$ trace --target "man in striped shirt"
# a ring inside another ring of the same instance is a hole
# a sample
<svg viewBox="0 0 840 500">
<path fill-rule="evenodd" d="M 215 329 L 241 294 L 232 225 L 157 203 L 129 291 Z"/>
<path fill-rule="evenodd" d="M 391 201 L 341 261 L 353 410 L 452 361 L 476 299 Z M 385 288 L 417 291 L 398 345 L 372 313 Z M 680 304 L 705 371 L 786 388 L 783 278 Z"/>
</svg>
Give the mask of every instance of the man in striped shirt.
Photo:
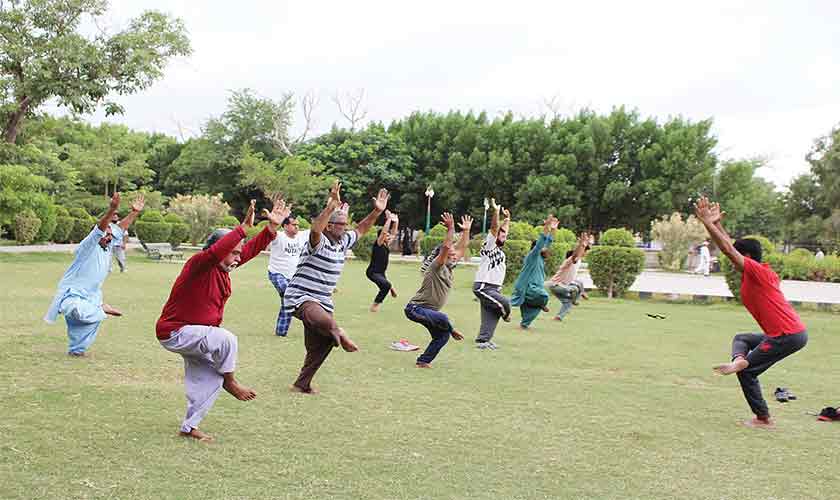
<svg viewBox="0 0 840 500">
<path fill-rule="evenodd" d="M 346 251 L 352 248 L 361 236 L 369 230 L 386 208 L 389 197 L 388 191 L 382 188 L 373 200 L 374 207 L 371 213 L 361 221 L 353 231 L 345 231 L 348 219 L 346 211 L 341 210 L 340 184 L 337 180 L 332 188 L 326 207 L 312 223 L 308 240 L 301 254 L 297 270 L 288 285 L 285 293 L 284 308 L 303 322 L 306 354 L 303 366 L 298 378 L 291 387 L 292 391 L 310 394 L 318 392 L 310 386 L 312 379 L 333 348 L 339 345 L 348 352 L 359 350 L 355 344 L 337 324 L 333 316 L 334 306 L 332 300 L 332 295 L 344 266 Z"/>
</svg>

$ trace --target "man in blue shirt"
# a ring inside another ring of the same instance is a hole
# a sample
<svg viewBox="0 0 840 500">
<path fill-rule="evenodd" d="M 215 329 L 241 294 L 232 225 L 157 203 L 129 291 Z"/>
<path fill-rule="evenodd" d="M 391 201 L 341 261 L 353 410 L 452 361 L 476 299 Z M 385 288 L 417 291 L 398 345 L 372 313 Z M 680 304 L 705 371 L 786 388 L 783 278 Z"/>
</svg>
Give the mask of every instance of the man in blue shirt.
<svg viewBox="0 0 840 500">
<path fill-rule="evenodd" d="M 43 320 L 53 324 L 60 313 L 65 316 L 69 341 L 68 354 L 74 356 L 84 356 L 87 349 L 94 341 L 101 322 L 106 315 L 121 316 L 120 311 L 102 302 L 101 286 L 108 274 L 111 265 L 112 233 L 110 222 L 119 207 L 120 199 L 119 193 L 115 193 L 111 199 L 108 210 L 89 234 L 77 247 L 74 260 L 61 279 L 52 303 Z M 141 194 L 131 205 L 132 212 L 121 221 L 118 227 L 124 232 L 137 217 L 144 207 L 144 198 Z"/>
</svg>

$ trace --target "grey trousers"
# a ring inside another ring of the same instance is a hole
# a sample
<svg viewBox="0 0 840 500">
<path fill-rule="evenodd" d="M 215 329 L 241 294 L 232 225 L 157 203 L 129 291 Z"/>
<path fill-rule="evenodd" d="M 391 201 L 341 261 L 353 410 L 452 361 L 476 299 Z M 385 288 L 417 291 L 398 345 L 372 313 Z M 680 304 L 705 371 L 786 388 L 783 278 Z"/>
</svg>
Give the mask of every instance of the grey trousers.
<svg viewBox="0 0 840 500">
<path fill-rule="evenodd" d="M 473 286 L 473 293 L 479 299 L 481 306 L 481 324 L 478 336 L 475 341 L 479 343 L 488 342 L 492 339 L 500 318 L 506 318 L 510 316 L 511 310 L 510 302 L 505 296 L 501 294 L 501 286 L 477 282 Z"/>
<path fill-rule="evenodd" d="M 766 417 L 770 415 L 766 402 L 763 398 L 758 376 L 777 362 L 805 347 L 808 340 L 807 330 L 800 333 L 775 337 L 769 337 L 763 334 L 738 334 L 733 338 L 732 347 L 732 358 L 743 357 L 749 362 L 749 366 L 737 374 L 744 396 L 754 414 L 759 417 Z"/>
<path fill-rule="evenodd" d="M 113 249 L 113 256 L 115 257 L 120 268 L 120 272 L 124 272 L 126 268 L 126 259 L 125 250 L 120 247 Z M 111 264 L 111 270 L 113 267 L 113 261 Z"/>
<path fill-rule="evenodd" d="M 185 373 L 185 389 L 187 401 L 186 415 L 181 426 L 181 431 L 187 433 L 196 428 L 212 407 L 222 388 L 224 373 L 230 373 L 235 370 L 238 348 L 237 338 L 230 332 L 222 328 L 202 325 L 187 325 L 172 334 L 169 339 L 160 341 L 162 347 L 171 352 L 179 354 L 183 357 Z"/>
</svg>

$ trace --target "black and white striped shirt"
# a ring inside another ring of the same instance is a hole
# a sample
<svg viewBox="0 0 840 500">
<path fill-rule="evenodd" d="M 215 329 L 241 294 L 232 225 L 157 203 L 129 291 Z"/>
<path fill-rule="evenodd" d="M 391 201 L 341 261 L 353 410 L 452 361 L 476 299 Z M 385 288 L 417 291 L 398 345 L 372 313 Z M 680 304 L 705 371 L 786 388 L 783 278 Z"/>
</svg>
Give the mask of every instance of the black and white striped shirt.
<svg viewBox="0 0 840 500">
<path fill-rule="evenodd" d="M 337 242 L 333 243 L 323 233 L 317 246 L 313 248 L 308 240 L 301 254 L 297 269 L 286 289 L 284 296 L 284 310 L 293 311 L 305 302 L 314 301 L 319 303 L 329 312 L 333 312 L 334 308 L 332 300 L 332 295 L 342 271 L 345 263 L 346 252 L 356 244 L 359 235 L 354 231 L 347 231 Z"/>
</svg>

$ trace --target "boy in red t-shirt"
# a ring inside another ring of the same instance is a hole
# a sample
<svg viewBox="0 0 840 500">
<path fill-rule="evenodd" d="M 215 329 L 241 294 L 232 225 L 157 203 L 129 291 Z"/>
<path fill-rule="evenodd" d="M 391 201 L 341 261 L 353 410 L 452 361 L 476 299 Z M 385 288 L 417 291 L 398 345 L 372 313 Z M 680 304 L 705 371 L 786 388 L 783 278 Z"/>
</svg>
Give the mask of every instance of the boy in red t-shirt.
<svg viewBox="0 0 840 500">
<path fill-rule="evenodd" d="M 742 390 L 755 418 L 744 423 L 749 427 L 773 427 L 766 402 L 762 395 L 758 376 L 777 362 L 803 348 L 807 343 L 808 338 L 806 329 L 798 315 L 782 294 L 778 277 L 766 263 L 762 264 L 762 251 L 760 243 L 754 239 L 739 239 L 733 244 L 720 223 L 724 214 L 717 203 L 711 203 L 703 196 L 695 206 L 695 213 L 704 225 L 715 243 L 731 262 L 734 268 L 742 274 L 740 292 L 742 302 L 761 328 L 764 334 L 739 334 L 734 337 L 732 345 L 732 362 L 714 367 L 716 372 L 722 375 L 737 373 Z"/>
</svg>

